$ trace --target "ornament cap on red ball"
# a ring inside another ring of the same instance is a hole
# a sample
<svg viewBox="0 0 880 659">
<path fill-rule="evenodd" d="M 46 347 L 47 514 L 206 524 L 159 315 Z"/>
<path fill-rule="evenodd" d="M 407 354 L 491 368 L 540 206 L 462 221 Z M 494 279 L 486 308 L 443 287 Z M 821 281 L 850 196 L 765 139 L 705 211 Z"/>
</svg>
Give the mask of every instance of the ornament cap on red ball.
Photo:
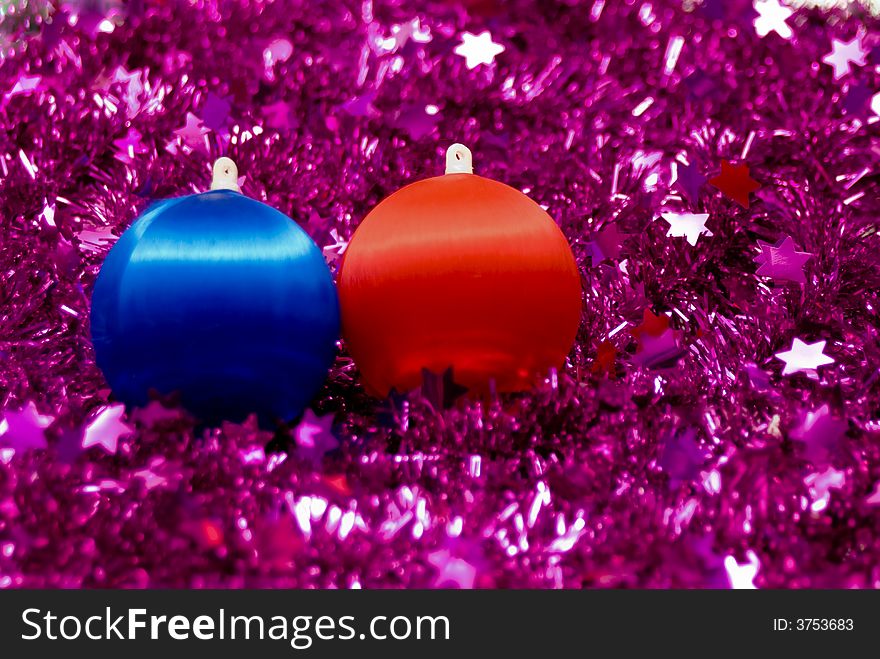
<svg viewBox="0 0 880 659">
<path fill-rule="evenodd" d="M 397 191 L 374 208 L 358 227 L 345 253 L 338 280 L 343 336 L 369 393 L 384 397 L 391 389 L 406 390 L 420 386 L 422 369 L 440 373 L 452 366 L 456 381 L 478 394 L 488 392 L 493 381 L 497 392 L 529 390 L 549 369 L 561 367 L 575 339 L 581 316 L 582 297 L 579 271 L 566 238 L 554 221 L 538 204 L 511 186 L 473 174 L 472 155 L 467 147 L 454 143 L 446 152 L 446 175 L 419 181 Z"/>
</svg>

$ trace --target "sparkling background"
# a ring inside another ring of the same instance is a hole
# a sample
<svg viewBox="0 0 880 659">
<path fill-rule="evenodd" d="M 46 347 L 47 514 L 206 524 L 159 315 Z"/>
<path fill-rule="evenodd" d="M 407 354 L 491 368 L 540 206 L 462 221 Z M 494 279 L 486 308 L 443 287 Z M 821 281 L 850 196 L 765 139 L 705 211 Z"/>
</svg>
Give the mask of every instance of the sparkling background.
<svg viewBox="0 0 880 659">
<path fill-rule="evenodd" d="M 880 587 L 880 342 L 878 336 L 880 177 L 880 38 L 877 20 L 855 10 L 786 9 L 775 1 L 720 1 L 494 2 L 96 2 L 3 4 L 0 85 L 0 587 Z M 305 226 L 335 268 L 351 233 L 373 205 L 406 183 L 442 172 L 444 149 L 455 140 L 472 147 L 477 172 L 518 187 L 547 208 L 568 235 L 584 279 L 583 328 L 565 367 L 525 394 L 469 401 L 448 377 L 429 376 L 422 390 L 379 401 L 365 397 L 344 347 L 314 407 L 292 428 L 260 432 L 252 422 L 199 431 L 171 398 L 129 411 L 111 400 L 88 341 L 88 299 L 98 268 L 109 246 L 151 200 L 207 189 L 212 159 L 227 153 L 239 163 L 243 192 L 277 207 Z M 737 179 L 721 175 L 722 163 L 747 164 L 749 177 Z"/>
</svg>

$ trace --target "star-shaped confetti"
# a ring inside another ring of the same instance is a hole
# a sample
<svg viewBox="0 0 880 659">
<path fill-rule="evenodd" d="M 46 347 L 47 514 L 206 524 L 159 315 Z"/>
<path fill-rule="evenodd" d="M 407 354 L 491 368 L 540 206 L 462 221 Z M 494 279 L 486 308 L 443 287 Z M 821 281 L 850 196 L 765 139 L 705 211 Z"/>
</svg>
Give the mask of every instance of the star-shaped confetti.
<svg viewBox="0 0 880 659">
<path fill-rule="evenodd" d="M 838 80 L 851 72 L 851 63 L 860 66 L 865 65 L 867 53 L 862 47 L 860 36 L 857 36 L 847 42 L 836 39 L 832 39 L 832 50 L 822 58 L 822 62 L 832 67 L 834 80 Z"/>
<path fill-rule="evenodd" d="M 873 94 L 871 88 L 862 83 L 857 83 L 849 85 L 842 102 L 842 107 L 847 114 L 858 117 L 867 113 L 870 108 L 871 100 Z"/>
<path fill-rule="evenodd" d="M 285 38 L 279 38 L 272 41 L 263 51 L 263 61 L 266 69 L 271 69 L 277 63 L 287 61 L 291 56 L 293 52 L 293 47 L 290 41 Z"/>
<path fill-rule="evenodd" d="M 184 144 L 194 149 L 205 146 L 205 137 L 210 131 L 201 119 L 191 112 L 187 112 L 184 126 L 174 130 L 174 134 L 178 136 Z"/>
<path fill-rule="evenodd" d="M 60 432 L 54 446 L 59 463 L 73 464 L 84 451 L 82 444 L 82 429 L 78 425 L 63 428 Z"/>
<path fill-rule="evenodd" d="M 376 90 L 371 90 L 362 95 L 354 97 L 342 104 L 341 109 L 353 117 L 363 117 L 370 118 L 378 116 L 380 113 L 373 104 L 377 95 Z"/>
<path fill-rule="evenodd" d="M 753 362 L 750 362 L 745 365 L 745 371 L 753 388 L 759 391 L 766 391 L 770 385 L 770 374 Z"/>
<path fill-rule="evenodd" d="M 137 129 L 131 128 L 124 137 L 114 140 L 114 144 L 119 151 L 116 155 L 116 158 L 124 162 L 132 162 L 137 154 L 143 154 L 148 152 L 147 146 L 143 144 L 141 134 Z"/>
<path fill-rule="evenodd" d="M 435 588 L 473 589 L 477 573 L 475 566 L 462 558 L 457 557 L 447 549 L 441 549 L 427 555 L 428 562 L 437 569 L 433 584 Z"/>
<path fill-rule="evenodd" d="M 473 69 L 482 64 L 486 65 L 490 65 L 494 62 L 494 58 L 506 49 L 503 45 L 493 42 L 491 34 L 487 29 L 478 35 L 467 32 L 462 33 L 462 41 L 454 50 L 455 54 L 465 58 L 466 68 Z"/>
<path fill-rule="evenodd" d="M 685 352 L 679 344 L 677 334 L 674 330 L 668 329 L 659 336 L 644 335 L 640 339 L 636 353 L 633 357 L 633 362 L 642 367 L 652 369 L 665 369 L 673 367 Z"/>
<path fill-rule="evenodd" d="M 77 232 L 76 236 L 80 243 L 80 248 L 85 251 L 90 252 L 98 252 L 103 250 L 110 244 L 114 243 L 118 237 L 113 232 L 111 227 L 95 227 Z"/>
<path fill-rule="evenodd" d="M 229 100 L 225 97 L 221 97 L 213 93 L 209 93 L 201 112 L 201 117 L 205 126 L 218 133 L 224 132 L 227 124 L 231 108 Z"/>
<path fill-rule="evenodd" d="M 135 478 L 141 480 L 148 491 L 149 490 L 165 486 L 168 482 L 168 478 L 157 472 L 156 470 L 161 468 L 165 463 L 165 459 L 161 457 L 152 459 L 148 467 L 135 471 L 132 475 Z"/>
<path fill-rule="evenodd" d="M 828 466 L 824 471 L 813 473 L 804 478 L 804 484 L 808 486 L 810 495 L 812 502 L 810 509 L 814 512 L 820 512 L 826 508 L 831 498 L 831 490 L 836 489 L 842 489 L 846 483 L 846 476 L 845 472 L 841 470 L 836 470 L 833 466 Z"/>
<path fill-rule="evenodd" d="M 681 484 L 690 482 L 696 479 L 709 456 L 708 452 L 702 448 L 696 438 L 696 431 L 692 428 L 687 428 L 682 431 L 670 433 L 665 439 L 661 455 L 658 461 L 658 465 L 669 478 L 669 485 L 671 489 L 677 489 Z"/>
<path fill-rule="evenodd" d="M 330 230 L 330 237 L 333 241 L 332 243 L 324 246 L 322 250 L 323 255 L 328 264 L 332 265 L 341 259 L 348 246 L 348 241 L 341 237 L 336 228 Z"/>
<path fill-rule="evenodd" d="M 316 244 L 322 244 L 330 234 L 328 230 L 330 219 L 310 208 L 308 219 L 300 225 L 309 235 Z"/>
<path fill-rule="evenodd" d="M 11 90 L 4 95 L 6 99 L 19 95 L 23 95 L 30 94 L 37 90 L 42 80 L 42 77 L 38 75 L 34 76 L 25 75 L 21 75 L 13 86 Z"/>
<path fill-rule="evenodd" d="M 418 140 L 433 133 L 439 120 L 438 108 L 432 105 L 417 104 L 404 107 L 395 119 L 394 125 L 408 133 L 414 140 Z"/>
<path fill-rule="evenodd" d="M 729 581 L 725 570 L 723 557 L 715 552 L 715 535 L 711 533 L 700 535 L 686 534 L 685 546 L 689 548 L 697 560 L 697 564 L 705 579 L 704 588 L 722 589 L 729 587 Z"/>
<path fill-rule="evenodd" d="M 662 336 L 669 328 L 670 322 L 670 317 L 664 314 L 655 315 L 650 309 L 645 308 L 643 312 L 643 318 L 642 323 L 631 330 L 631 333 L 635 338 L 640 340 L 647 336 L 654 337 Z"/>
<path fill-rule="evenodd" d="M 437 374 L 423 367 L 422 372 L 423 383 L 421 389 L 422 396 L 437 410 L 450 408 L 458 398 L 467 393 L 468 389 L 454 381 L 453 367 L 449 367 L 441 374 Z"/>
<path fill-rule="evenodd" d="M 131 414 L 131 421 L 147 427 L 152 427 L 170 422 L 178 422 L 185 418 L 185 413 L 179 408 L 170 408 L 165 406 L 158 400 L 152 400 L 144 407 L 134 409 Z"/>
<path fill-rule="evenodd" d="M 683 80 L 690 96 L 698 100 L 705 100 L 713 98 L 718 98 L 725 89 L 720 83 L 718 78 L 714 75 L 698 68 Z"/>
<path fill-rule="evenodd" d="M 809 411 L 804 414 L 798 427 L 791 432 L 791 437 L 797 440 L 805 445 L 805 457 L 816 466 L 825 466 L 836 453 L 839 445 L 848 428 L 847 422 L 832 415 L 827 404 L 826 404 L 814 411 Z"/>
<path fill-rule="evenodd" d="M 282 100 L 263 106 L 263 115 L 265 116 L 267 125 L 271 126 L 279 130 L 285 130 L 290 128 L 291 124 L 291 111 L 290 104 Z"/>
<path fill-rule="evenodd" d="M 125 103 L 129 116 L 133 116 L 137 114 L 141 107 L 141 97 L 144 91 L 144 85 L 142 80 L 143 72 L 139 71 L 129 72 L 124 66 L 118 66 L 115 70 L 111 79 L 111 84 L 119 84 L 122 90 L 121 100 Z"/>
<path fill-rule="evenodd" d="M 756 589 L 754 581 L 760 568 L 760 561 L 754 551 L 748 550 L 746 555 L 747 557 L 747 562 L 743 564 L 739 564 L 734 556 L 730 555 L 726 556 L 724 560 L 724 566 L 727 573 L 731 589 Z"/>
<path fill-rule="evenodd" d="M 605 340 L 597 346 L 597 353 L 591 368 L 592 372 L 597 373 L 606 373 L 613 378 L 615 374 L 615 363 L 618 350 L 611 341 Z"/>
<path fill-rule="evenodd" d="M 734 164 L 728 161 L 722 161 L 720 174 L 709 180 L 710 184 L 720 190 L 724 195 L 738 203 L 745 208 L 749 209 L 749 194 L 758 190 L 762 185 L 750 177 L 749 166 L 744 163 Z"/>
<path fill-rule="evenodd" d="M 755 273 L 759 276 L 766 276 L 781 280 L 786 280 L 805 284 L 804 264 L 813 256 L 809 253 L 796 251 L 795 244 L 791 236 L 785 236 L 774 244 L 758 240 L 758 244 L 762 251 L 754 260 L 760 266 Z"/>
<path fill-rule="evenodd" d="M 710 20 L 724 20 L 727 15 L 725 0 L 704 0 L 699 7 L 702 13 Z"/>
<path fill-rule="evenodd" d="M 825 339 L 811 344 L 807 344 L 798 338 L 794 338 L 791 350 L 775 353 L 775 357 L 786 363 L 781 375 L 786 375 L 802 371 L 814 370 L 821 366 L 834 363 L 834 359 L 823 353 L 826 343 Z"/>
<path fill-rule="evenodd" d="M 324 455 L 338 448 L 340 443 L 332 431 L 335 414 L 329 414 L 318 417 L 311 409 L 307 409 L 302 419 L 293 432 L 298 455 L 314 463 L 318 463 L 323 459 Z"/>
<path fill-rule="evenodd" d="M 771 32 L 775 32 L 784 39 L 790 39 L 793 33 L 786 21 L 793 13 L 791 9 L 779 2 L 779 0 L 755 0 L 753 7 L 759 15 L 754 20 L 754 25 L 757 35 L 763 38 Z"/>
<path fill-rule="evenodd" d="M 392 38 L 394 42 L 393 50 L 398 50 L 403 48 L 410 40 L 416 43 L 427 43 L 431 41 L 431 33 L 429 28 L 421 25 L 420 18 L 416 17 L 409 21 L 402 23 L 393 25 L 391 29 Z"/>
<path fill-rule="evenodd" d="M 255 522 L 253 530 L 253 540 L 261 565 L 279 568 L 291 565 L 296 553 L 300 551 L 303 544 L 303 537 L 298 531 L 293 517 L 285 511 L 280 513 L 276 511 Z"/>
<path fill-rule="evenodd" d="M 86 426 L 82 438 L 82 449 L 98 446 L 109 454 L 116 454 L 118 449 L 118 443 L 120 439 L 133 433 L 133 429 L 122 420 L 125 412 L 124 405 L 118 403 L 104 406 Z"/>
<path fill-rule="evenodd" d="M 668 212 L 660 214 L 662 218 L 669 223 L 670 227 L 666 235 L 674 237 L 686 237 L 687 242 L 692 246 L 696 245 L 700 235 L 705 235 L 710 238 L 713 234 L 705 225 L 710 214 L 704 213 L 699 214 L 685 213 L 684 214 Z"/>
<path fill-rule="evenodd" d="M 606 259 L 616 259 L 620 256 L 621 250 L 621 243 L 628 235 L 619 232 L 616 223 L 613 222 L 606 225 L 599 231 L 593 234 L 590 245 L 593 264 L 597 264 Z"/>
<path fill-rule="evenodd" d="M 696 204 L 699 199 L 700 190 L 707 180 L 707 179 L 699 170 L 698 166 L 694 164 L 684 164 L 676 161 L 676 185 L 685 195 L 692 204 Z"/>
<path fill-rule="evenodd" d="M 669 326 L 670 319 L 666 314 L 655 315 L 650 309 L 644 308 L 642 323 L 631 330 L 631 335 L 639 341 L 633 360 L 637 365 L 647 368 L 658 369 L 672 367 L 684 353 L 678 343 L 677 333 Z"/>
<path fill-rule="evenodd" d="M 54 417 L 50 415 L 41 415 L 33 401 L 29 401 L 25 406 L 18 410 L 8 410 L 3 413 L 3 419 L 0 423 L 0 446 L 8 447 L 22 453 L 30 449 L 45 449 L 47 445 L 44 431 L 54 422 Z"/>
</svg>

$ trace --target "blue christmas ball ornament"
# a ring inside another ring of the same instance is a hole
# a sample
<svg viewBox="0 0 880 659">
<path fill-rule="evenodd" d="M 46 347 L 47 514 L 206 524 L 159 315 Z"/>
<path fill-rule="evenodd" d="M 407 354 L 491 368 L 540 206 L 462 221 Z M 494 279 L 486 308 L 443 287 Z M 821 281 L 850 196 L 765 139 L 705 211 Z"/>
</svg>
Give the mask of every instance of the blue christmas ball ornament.
<svg viewBox="0 0 880 659">
<path fill-rule="evenodd" d="M 296 418 L 319 389 L 334 358 L 339 326 L 338 300 L 331 275 L 318 247 L 294 221 L 275 209 L 239 193 L 235 163 L 223 157 L 215 165 L 211 191 L 160 202 L 135 221 L 107 254 L 92 295 L 91 330 L 97 362 L 117 399 L 135 407 L 147 403 L 152 389 L 160 394 L 179 393 L 182 405 L 206 424 L 226 420 L 239 421 L 255 411 L 263 424 Z"/>
</svg>

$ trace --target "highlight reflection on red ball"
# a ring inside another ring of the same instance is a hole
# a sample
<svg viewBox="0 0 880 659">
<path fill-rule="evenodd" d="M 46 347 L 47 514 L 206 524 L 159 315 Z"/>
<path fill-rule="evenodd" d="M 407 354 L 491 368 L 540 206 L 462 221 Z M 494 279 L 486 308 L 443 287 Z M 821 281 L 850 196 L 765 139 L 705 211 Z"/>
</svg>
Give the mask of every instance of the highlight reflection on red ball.
<svg viewBox="0 0 880 659">
<path fill-rule="evenodd" d="M 524 390 L 534 386 L 536 376 L 562 364 L 574 340 L 582 313 L 580 277 L 567 240 L 549 215 L 524 194 L 504 184 L 469 173 L 453 173 L 470 170 L 470 151 L 455 144 L 447 155 L 447 171 L 452 173 L 411 184 L 383 200 L 361 223 L 346 250 L 338 282 L 344 338 L 370 392 L 383 397 L 392 387 L 405 391 L 420 385 L 422 367 L 438 373 L 452 365 L 456 381 L 478 392 L 486 390 L 493 379 L 498 391 Z"/>
</svg>

